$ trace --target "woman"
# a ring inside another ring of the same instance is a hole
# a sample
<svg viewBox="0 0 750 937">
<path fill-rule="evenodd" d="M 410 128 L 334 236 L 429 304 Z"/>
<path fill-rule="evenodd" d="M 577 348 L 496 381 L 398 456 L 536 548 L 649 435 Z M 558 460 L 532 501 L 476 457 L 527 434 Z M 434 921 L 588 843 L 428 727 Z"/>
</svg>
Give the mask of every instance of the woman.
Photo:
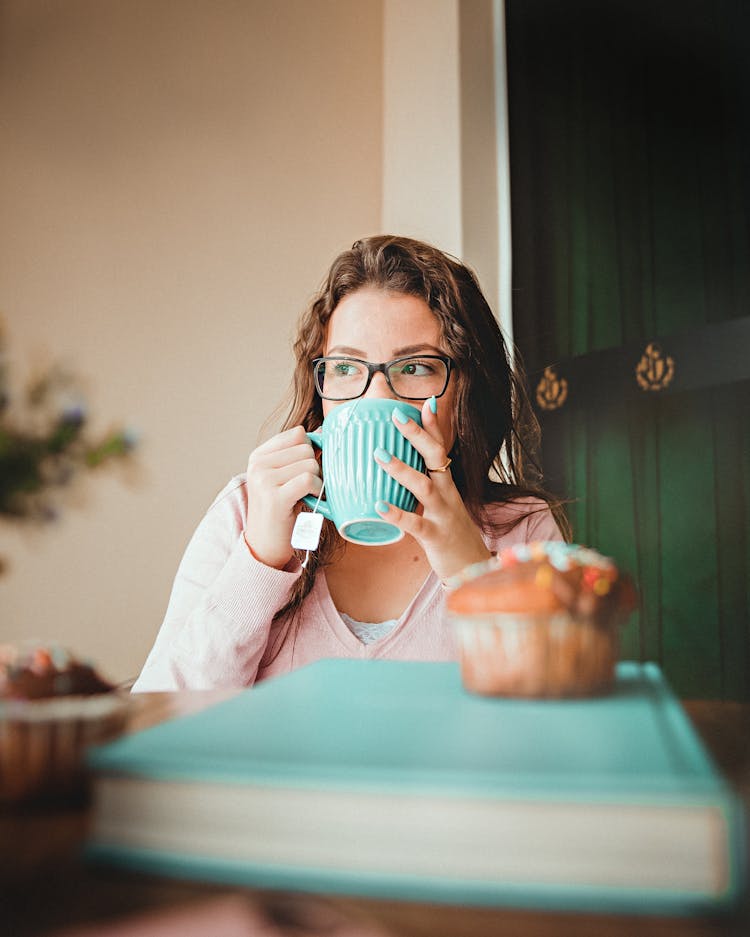
<svg viewBox="0 0 750 937">
<path fill-rule="evenodd" d="M 406 238 L 378 236 L 358 241 L 334 261 L 326 281 L 299 323 L 292 408 L 282 430 L 250 454 L 246 474 L 235 478 L 218 497 L 195 532 L 179 567 L 164 622 L 134 691 L 247 685 L 323 657 L 345 657 L 451 660 L 457 654 L 444 618 L 443 580 L 512 543 L 561 538 L 562 512 L 527 476 L 536 427 L 520 381 L 511 368 L 500 329 L 472 273 L 464 265 L 426 244 Z M 349 376 L 349 397 L 407 398 L 421 409 L 423 426 L 393 419 L 423 457 L 429 472 L 421 474 L 383 453 L 378 464 L 417 496 L 418 510 L 412 514 L 384 504 L 381 514 L 406 534 L 398 543 L 374 547 L 344 542 L 329 522 L 318 547 L 304 566 L 289 542 L 302 496 L 321 494 L 321 470 L 306 432 L 319 427 L 326 414 L 343 401 L 326 389 L 325 374 L 343 366 Z M 415 372 L 426 354 L 435 365 L 427 399 L 413 400 L 403 384 L 404 376 Z"/>
</svg>

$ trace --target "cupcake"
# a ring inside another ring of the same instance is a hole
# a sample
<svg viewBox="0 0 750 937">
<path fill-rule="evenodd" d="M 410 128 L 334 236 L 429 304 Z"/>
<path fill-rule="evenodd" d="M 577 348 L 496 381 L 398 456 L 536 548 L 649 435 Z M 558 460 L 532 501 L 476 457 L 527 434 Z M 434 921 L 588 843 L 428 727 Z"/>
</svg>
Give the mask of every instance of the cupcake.
<svg viewBox="0 0 750 937">
<path fill-rule="evenodd" d="M 618 653 L 619 629 L 635 607 L 635 592 L 630 578 L 620 572 L 612 560 L 587 547 L 559 542 L 537 542 L 509 547 L 487 561 L 470 567 L 448 582 L 447 612 L 458 639 L 462 679 L 466 688 L 478 694 L 535 698 L 592 696 L 607 692 L 612 686 Z"/>
<path fill-rule="evenodd" d="M 15 802 L 40 798 L 65 798 L 83 792 L 83 753 L 88 745 L 106 740 L 119 732 L 124 726 L 127 701 L 117 694 L 113 685 L 98 674 L 91 664 L 77 659 L 66 649 L 58 647 L 0 645 L 0 802 Z"/>
</svg>

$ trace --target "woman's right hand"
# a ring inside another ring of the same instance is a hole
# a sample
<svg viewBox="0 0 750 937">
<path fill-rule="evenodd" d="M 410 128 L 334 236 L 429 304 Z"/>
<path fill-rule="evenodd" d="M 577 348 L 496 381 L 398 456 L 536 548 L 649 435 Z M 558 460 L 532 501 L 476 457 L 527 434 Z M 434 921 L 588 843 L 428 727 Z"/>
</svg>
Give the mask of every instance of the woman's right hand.
<svg viewBox="0 0 750 937">
<path fill-rule="evenodd" d="M 248 460 L 247 473 L 248 510 L 245 525 L 245 539 L 256 559 L 269 566 L 282 569 L 292 557 L 291 537 L 301 498 L 308 493 L 316 497 L 321 493 L 322 482 L 320 468 L 313 448 L 302 426 L 296 426 L 272 437 L 252 452 Z"/>
</svg>

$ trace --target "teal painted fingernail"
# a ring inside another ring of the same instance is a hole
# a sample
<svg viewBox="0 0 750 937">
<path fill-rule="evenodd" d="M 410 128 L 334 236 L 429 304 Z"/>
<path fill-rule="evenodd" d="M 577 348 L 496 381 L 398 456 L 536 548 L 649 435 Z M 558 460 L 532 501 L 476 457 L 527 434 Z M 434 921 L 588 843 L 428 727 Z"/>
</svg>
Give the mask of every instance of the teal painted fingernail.
<svg viewBox="0 0 750 937">
<path fill-rule="evenodd" d="M 380 461 L 386 463 L 390 462 L 392 458 L 391 454 L 382 448 L 379 447 L 374 450 L 374 456 Z"/>
<path fill-rule="evenodd" d="M 386 513 L 389 511 L 390 507 L 386 502 L 382 501 L 378 501 L 375 506 L 378 513 Z"/>
<path fill-rule="evenodd" d="M 409 421 L 409 417 L 398 407 L 394 407 L 393 411 L 393 415 L 398 423 L 405 424 Z"/>
<path fill-rule="evenodd" d="M 437 400 L 434 395 L 429 398 L 429 407 L 432 413 L 436 415 L 437 413 Z"/>
</svg>

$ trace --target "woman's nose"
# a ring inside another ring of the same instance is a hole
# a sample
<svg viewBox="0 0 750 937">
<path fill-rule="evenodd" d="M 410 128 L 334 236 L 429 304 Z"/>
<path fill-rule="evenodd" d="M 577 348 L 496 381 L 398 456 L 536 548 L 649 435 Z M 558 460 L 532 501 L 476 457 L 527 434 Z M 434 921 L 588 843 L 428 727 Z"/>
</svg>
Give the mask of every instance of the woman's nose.
<svg viewBox="0 0 750 937">
<path fill-rule="evenodd" d="M 364 396 L 370 399 L 382 398 L 383 399 L 398 399 L 389 386 L 384 374 L 381 372 L 376 372 L 373 376 L 369 386 Z"/>
</svg>

